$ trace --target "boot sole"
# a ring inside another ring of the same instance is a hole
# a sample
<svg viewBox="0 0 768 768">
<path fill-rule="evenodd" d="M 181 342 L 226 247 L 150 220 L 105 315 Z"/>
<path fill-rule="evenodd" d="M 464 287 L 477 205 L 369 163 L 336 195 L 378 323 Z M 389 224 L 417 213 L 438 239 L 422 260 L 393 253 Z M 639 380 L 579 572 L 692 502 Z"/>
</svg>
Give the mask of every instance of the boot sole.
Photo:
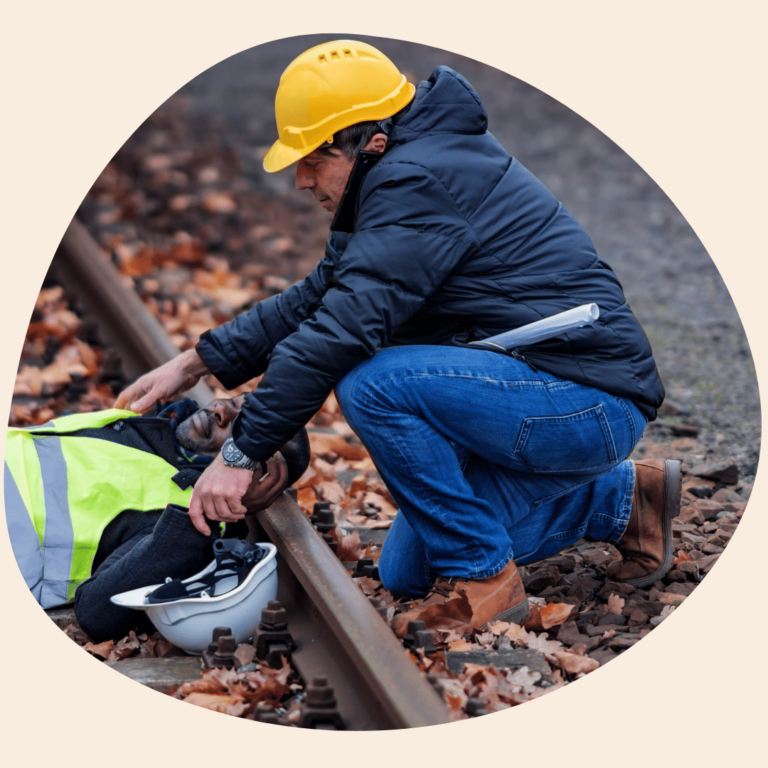
<svg viewBox="0 0 768 768">
<path fill-rule="evenodd" d="M 521 603 L 497 615 L 483 626 L 480 631 L 487 629 L 488 624 L 497 621 L 502 621 L 514 623 L 520 625 L 524 622 L 528 615 L 529 611 L 528 601 L 526 597 Z"/>
<path fill-rule="evenodd" d="M 664 577 L 672 568 L 672 534 L 671 527 L 673 518 L 679 514 L 682 488 L 682 475 L 681 462 L 676 460 L 665 460 L 664 467 L 665 494 L 663 512 L 664 558 L 661 566 L 655 571 L 645 577 L 621 582 L 637 588 L 644 588 Z"/>
</svg>

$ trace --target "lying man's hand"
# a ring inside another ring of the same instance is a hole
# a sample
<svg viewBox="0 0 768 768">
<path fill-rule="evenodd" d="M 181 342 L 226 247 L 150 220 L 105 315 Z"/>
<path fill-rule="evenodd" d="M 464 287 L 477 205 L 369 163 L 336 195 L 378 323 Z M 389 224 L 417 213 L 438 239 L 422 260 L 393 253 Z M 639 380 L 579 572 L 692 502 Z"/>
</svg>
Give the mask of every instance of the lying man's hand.
<svg viewBox="0 0 768 768">
<path fill-rule="evenodd" d="M 170 399 L 179 392 L 190 388 L 195 385 L 208 370 L 195 350 L 190 349 L 156 369 L 144 375 L 118 395 L 113 407 L 118 408 L 126 408 L 137 413 L 146 413 L 159 400 Z"/>
<path fill-rule="evenodd" d="M 250 513 L 269 507 L 288 485 L 288 465 L 282 454 L 278 452 L 266 462 L 267 473 L 260 475 L 260 467 L 254 473 L 252 482 L 242 501 Z"/>
<path fill-rule="evenodd" d="M 189 506 L 189 515 L 196 529 L 205 535 L 210 535 L 210 528 L 205 520 L 229 523 L 236 522 L 244 517 L 247 511 L 242 501 L 251 484 L 254 472 L 250 470 L 226 465 L 220 453 L 205 470 L 195 484 Z"/>
</svg>

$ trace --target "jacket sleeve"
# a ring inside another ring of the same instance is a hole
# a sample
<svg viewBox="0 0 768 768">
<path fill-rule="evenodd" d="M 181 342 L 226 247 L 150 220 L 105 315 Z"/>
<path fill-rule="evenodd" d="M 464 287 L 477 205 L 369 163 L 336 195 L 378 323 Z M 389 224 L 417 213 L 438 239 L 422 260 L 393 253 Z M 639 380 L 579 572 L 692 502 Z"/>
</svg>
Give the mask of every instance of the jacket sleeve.
<svg viewBox="0 0 768 768">
<path fill-rule="evenodd" d="M 257 304 L 249 311 L 240 315 L 230 322 L 202 334 L 196 350 L 210 370 L 227 389 L 233 389 L 265 371 L 271 354 L 277 344 L 298 328 L 299 324 L 312 314 L 320 304 L 339 256 L 333 238 L 329 240 L 324 258 L 306 279 L 290 287 L 280 294 Z"/>
<path fill-rule="evenodd" d="M 256 391 L 247 397 L 232 430 L 235 442 L 242 451 L 256 460 L 268 457 L 312 417 L 339 380 L 357 365 L 375 354 L 404 321 L 411 317 L 457 266 L 478 247 L 473 233 L 442 184 L 428 171 L 416 165 L 389 163 L 371 171 L 362 188 L 355 231 L 337 265 L 331 283 L 316 312 L 275 346 L 267 371 Z"/>
</svg>

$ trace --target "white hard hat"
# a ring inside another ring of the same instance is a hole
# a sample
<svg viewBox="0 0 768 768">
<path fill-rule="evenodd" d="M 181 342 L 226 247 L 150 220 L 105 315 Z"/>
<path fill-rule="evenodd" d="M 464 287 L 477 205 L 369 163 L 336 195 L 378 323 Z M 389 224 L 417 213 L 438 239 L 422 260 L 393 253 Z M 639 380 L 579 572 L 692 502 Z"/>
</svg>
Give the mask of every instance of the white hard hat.
<svg viewBox="0 0 768 768">
<path fill-rule="evenodd" d="M 167 640 L 188 653 L 198 655 L 206 650 L 212 638 L 213 629 L 220 626 L 230 627 L 238 644 L 252 637 L 254 628 L 259 622 L 262 609 L 277 596 L 277 574 L 276 547 L 270 543 L 251 544 L 240 540 L 219 539 L 213 544 L 215 558 L 205 569 L 185 580 L 167 580 L 165 584 L 143 587 L 112 596 L 111 601 L 118 606 L 145 611 L 156 628 Z"/>
</svg>

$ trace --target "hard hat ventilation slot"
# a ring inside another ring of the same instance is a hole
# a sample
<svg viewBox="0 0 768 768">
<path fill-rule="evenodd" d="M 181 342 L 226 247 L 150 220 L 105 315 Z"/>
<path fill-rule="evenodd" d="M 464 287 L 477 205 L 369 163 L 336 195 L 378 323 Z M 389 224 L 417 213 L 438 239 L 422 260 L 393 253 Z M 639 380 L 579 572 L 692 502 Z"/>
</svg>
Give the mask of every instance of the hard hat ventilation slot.
<svg viewBox="0 0 768 768">
<path fill-rule="evenodd" d="M 197 578 L 188 580 L 174 579 L 165 583 L 147 595 L 147 602 L 151 604 L 161 603 L 197 597 L 205 595 L 214 597 L 228 593 L 243 583 L 251 571 L 269 552 L 267 548 L 241 540 L 224 540 L 220 539 L 213 543 L 215 562 L 207 573 L 197 574 Z"/>
</svg>

